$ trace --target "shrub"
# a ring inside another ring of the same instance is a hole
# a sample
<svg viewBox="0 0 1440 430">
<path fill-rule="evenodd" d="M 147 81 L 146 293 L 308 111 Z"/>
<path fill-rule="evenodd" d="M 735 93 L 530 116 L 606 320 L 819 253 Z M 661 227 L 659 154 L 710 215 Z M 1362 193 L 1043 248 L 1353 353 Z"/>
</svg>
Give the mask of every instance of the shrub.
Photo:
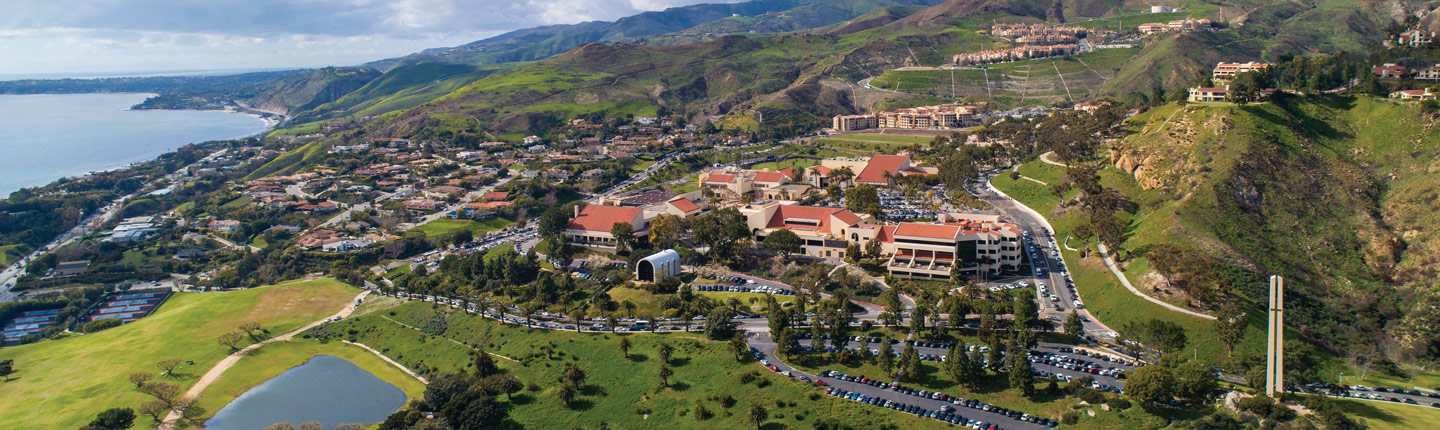
<svg viewBox="0 0 1440 430">
<path fill-rule="evenodd" d="M 1263 395 L 1258 395 L 1253 397 L 1242 399 L 1238 405 L 1240 410 L 1249 412 L 1262 417 L 1269 416 L 1275 403 L 1271 398 Z"/>
<path fill-rule="evenodd" d="M 82 328 L 83 332 L 88 333 L 92 333 L 122 325 L 122 321 L 118 319 L 102 319 L 86 323 Z"/>
<path fill-rule="evenodd" d="M 1077 391 L 1077 397 L 1086 402 L 1092 404 L 1099 404 L 1107 402 L 1105 396 L 1096 390 L 1088 388 L 1083 388 Z"/>
<path fill-rule="evenodd" d="M 1073 425 L 1077 423 L 1079 419 L 1080 415 L 1080 411 L 1068 411 L 1063 414 L 1061 418 L 1061 423 L 1067 425 Z"/>
<path fill-rule="evenodd" d="M 1116 396 L 1108 399 L 1107 403 L 1112 409 L 1121 410 L 1127 409 L 1131 407 L 1131 402 L 1127 399 L 1123 397 Z"/>
<path fill-rule="evenodd" d="M 526 389 L 529 391 L 533 392 L 537 392 L 541 390 L 541 389 L 537 384 L 533 382 L 529 382 L 527 385 Z"/>
</svg>

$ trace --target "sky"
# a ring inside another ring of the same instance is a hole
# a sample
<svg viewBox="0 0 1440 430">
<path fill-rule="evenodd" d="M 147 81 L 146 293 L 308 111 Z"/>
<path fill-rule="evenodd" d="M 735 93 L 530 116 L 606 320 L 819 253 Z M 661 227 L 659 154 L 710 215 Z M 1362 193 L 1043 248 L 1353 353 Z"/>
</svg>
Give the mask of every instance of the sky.
<svg viewBox="0 0 1440 430">
<path fill-rule="evenodd" d="M 195 70 L 269 69 L 350 65 L 417 52 L 429 48 L 459 45 L 521 28 L 599 20 L 612 20 L 642 12 L 699 3 L 727 3 L 741 0 L 5 0 L 0 17 L 0 76 L 33 75 L 81 75 L 122 72 L 151 72 Z"/>
</svg>

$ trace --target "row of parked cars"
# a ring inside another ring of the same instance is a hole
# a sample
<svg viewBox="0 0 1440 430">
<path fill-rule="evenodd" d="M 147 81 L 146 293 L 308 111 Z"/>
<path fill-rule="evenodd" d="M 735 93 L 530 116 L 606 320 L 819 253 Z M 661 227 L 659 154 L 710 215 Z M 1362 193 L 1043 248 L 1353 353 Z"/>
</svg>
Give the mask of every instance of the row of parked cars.
<svg viewBox="0 0 1440 430">
<path fill-rule="evenodd" d="M 1102 366 L 1093 362 L 1078 359 L 1065 355 L 1035 351 L 1031 351 L 1029 357 L 1031 363 L 1043 364 L 1063 369 L 1096 375 L 1106 376 L 1118 379 L 1125 379 L 1125 372 L 1123 368 Z"/>
<path fill-rule="evenodd" d="M 965 417 L 957 411 L 957 406 L 999 414 L 1017 420 L 1052 427 L 1059 424 L 1051 420 L 995 406 L 972 399 L 959 398 L 944 393 L 919 390 L 862 376 L 848 375 L 830 370 L 823 370 L 819 376 L 868 385 L 901 394 L 948 403 L 934 410 L 865 394 L 850 392 L 834 387 L 827 389 L 825 393 L 861 402 L 893 409 L 974 429 L 1000 429 L 999 425 Z"/>
<path fill-rule="evenodd" d="M 734 286 L 718 285 L 700 285 L 695 287 L 697 291 L 720 292 L 764 293 L 779 295 L 794 295 L 795 291 L 766 286 L 732 285 Z"/>
<path fill-rule="evenodd" d="M 1440 408 L 1440 401 L 1431 401 L 1423 402 L 1414 398 L 1420 397 L 1440 400 L 1440 393 L 1412 389 L 1377 387 L 1373 388 L 1361 385 L 1351 386 L 1340 384 L 1318 383 L 1309 383 L 1302 386 L 1303 391 L 1324 393 L 1332 396 L 1358 398 L 1416 405 L 1424 403 L 1431 407 Z M 1414 397 L 1403 397 L 1398 395 L 1412 396 Z"/>
</svg>

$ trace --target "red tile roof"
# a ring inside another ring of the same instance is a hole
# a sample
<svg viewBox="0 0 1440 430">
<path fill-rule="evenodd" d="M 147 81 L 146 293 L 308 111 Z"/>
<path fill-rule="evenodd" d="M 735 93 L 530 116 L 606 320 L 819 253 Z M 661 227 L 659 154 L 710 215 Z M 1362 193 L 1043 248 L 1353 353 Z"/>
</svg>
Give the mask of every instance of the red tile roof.
<svg viewBox="0 0 1440 430">
<path fill-rule="evenodd" d="M 780 205 L 765 227 L 775 229 L 781 228 L 788 229 L 809 230 L 823 232 L 831 232 L 831 227 L 830 219 L 833 214 L 844 223 L 853 224 L 859 221 L 859 217 L 847 210 L 835 208 L 800 206 Z M 815 220 L 819 225 L 813 226 L 787 223 L 786 220 Z"/>
<path fill-rule="evenodd" d="M 614 224 L 618 222 L 625 223 L 631 223 L 643 213 L 642 209 L 638 208 L 596 205 L 589 205 L 582 209 L 578 216 L 571 223 L 568 228 L 572 229 L 599 232 L 609 232 Z"/>
<path fill-rule="evenodd" d="M 908 162 L 908 157 L 897 155 L 875 155 L 869 161 L 866 166 L 855 179 L 856 183 L 879 184 L 889 184 L 885 177 L 885 172 L 891 172 L 893 176 L 902 166 Z"/>
<path fill-rule="evenodd" d="M 818 166 L 818 165 L 814 167 L 814 170 L 818 173 L 822 175 L 827 175 L 833 170 L 829 168 L 824 166 Z"/>
<path fill-rule="evenodd" d="M 756 172 L 754 179 L 755 182 L 768 182 L 777 183 L 781 181 L 783 177 L 782 173 L 776 172 Z"/>
<path fill-rule="evenodd" d="M 509 193 L 502 191 L 493 191 L 485 194 L 483 198 L 486 200 L 507 200 Z"/>
<path fill-rule="evenodd" d="M 794 179 L 796 178 L 796 174 L 792 168 L 784 168 L 779 170 L 779 172 L 789 178 Z"/>
<path fill-rule="evenodd" d="M 686 213 L 692 212 L 700 209 L 696 204 L 687 199 L 682 199 L 669 200 L 668 204 Z"/>
<path fill-rule="evenodd" d="M 861 218 L 857 215 L 847 210 L 846 210 L 835 213 L 834 215 L 837 219 L 847 224 L 853 225 L 861 221 Z"/>
<path fill-rule="evenodd" d="M 708 183 L 730 183 L 734 181 L 735 175 L 719 173 L 721 171 L 716 171 L 711 173 L 708 177 L 706 181 Z"/>
<path fill-rule="evenodd" d="M 906 236 L 932 238 L 939 239 L 954 239 L 960 229 L 958 226 L 950 225 L 911 223 L 901 223 L 895 230 L 894 235 L 899 236 Z"/>
</svg>

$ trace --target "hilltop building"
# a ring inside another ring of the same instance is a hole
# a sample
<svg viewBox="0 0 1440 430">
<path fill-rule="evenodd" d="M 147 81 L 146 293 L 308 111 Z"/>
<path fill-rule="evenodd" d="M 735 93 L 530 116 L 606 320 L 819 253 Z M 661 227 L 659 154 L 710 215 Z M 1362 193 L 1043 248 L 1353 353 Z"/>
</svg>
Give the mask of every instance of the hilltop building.
<svg viewBox="0 0 1440 430">
<path fill-rule="evenodd" d="M 1235 63 L 1219 62 L 1212 72 L 1212 80 L 1219 81 L 1229 81 L 1233 80 L 1241 73 L 1262 71 L 1270 67 L 1270 64 L 1257 62 Z"/>
<path fill-rule="evenodd" d="M 1434 31 L 1427 32 L 1417 29 L 1411 29 L 1398 35 L 1396 39 L 1399 45 L 1414 47 L 1422 47 L 1431 44 L 1437 35 Z"/>
<path fill-rule="evenodd" d="M 1372 72 L 1380 79 L 1403 79 L 1410 75 L 1411 71 L 1408 67 L 1394 63 L 1386 63 L 1372 68 Z"/>
<path fill-rule="evenodd" d="M 980 124 L 976 106 L 953 104 L 907 108 L 864 115 L 842 115 L 832 118 L 832 128 L 840 132 L 879 128 L 920 129 L 964 128 Z"/>
<path fill-rule="evenodd" d="M 953 56 L 953 63 L 957 65 L 976 65 L 1006 62 L 1071 55 L 1079 49 L 1077 44 L 1056 44 L 1054 45 L 1030 45 L 1011 48 L 986 50 L 976 52 L 964 53 Z"/>
</svg>

